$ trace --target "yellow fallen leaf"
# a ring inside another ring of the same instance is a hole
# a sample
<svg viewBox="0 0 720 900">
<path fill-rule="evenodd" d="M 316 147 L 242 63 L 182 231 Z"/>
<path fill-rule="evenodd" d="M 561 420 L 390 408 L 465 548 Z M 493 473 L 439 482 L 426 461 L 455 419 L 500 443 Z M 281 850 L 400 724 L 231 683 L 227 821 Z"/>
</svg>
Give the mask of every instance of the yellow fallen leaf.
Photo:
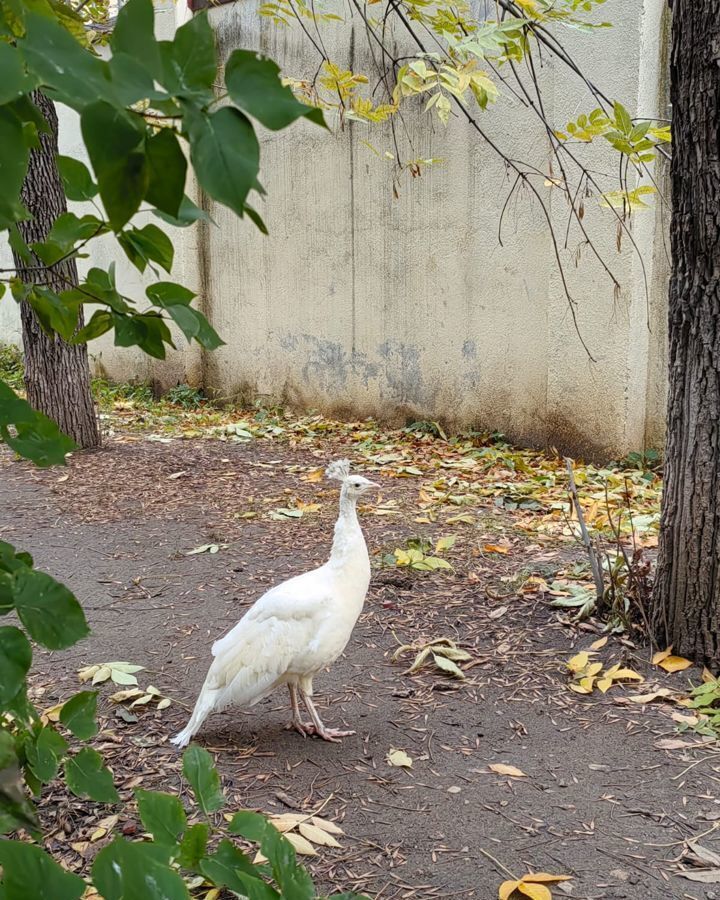
<svg viewBox="0 0 720 900">
<path fill-rule="evenodd" d="M 580 684 L 576 683 L 572 683 L 568 685 L 569 689 L 577 693 L 582 694 L 588 694 L 592 693 L 592 687 L 589 688 Z"/>
<path fill-rule="evenodd" d="M 604 695 L 608 690 L 612 685 L 612 679 L 604 677 L 602 677 L 597 680 L 596 686 Z"/>
<path fill-rule="evenodd" d="M 586 676 L 581 678 L 579 682 L 579 686 L 586 689 L 587 693 L 591 693 L 595 682 L 595 676 Z"/>
<path fill-rule="evenodd" d="M 294 814 L 283 814 L 283 815 L 271 817 L 269 820 L 272 825 L 280 832 L 284 833 L 293 829 L 302 821 L 307 817 Z"/>
<path fill-rule="evenodd" d="M 107 830 L 103 827 L 98 827 L 93 832 L 90 837 L 90 842 L 95 842 L 103 837 L 107 834 Z"/>
<path fill-rule="evenodd" d="M 610 677 L 610 671 L 605 674 L 613 680 L 619 680 L 623 679 L 630 680 L 634 680 L 642 682 L 644 680 L 643 676 L 631 669 L 627 668 L 616 668 Z"/>
<path fill-rule="evenodd" d="M 510 548 L 501 545 L 493 544 L 487 544 L 483 546 L 483 550 L 488 553 L 508 554 Z"/>
<path fill-rule="evenodd" d="M 498 896 L 499 900 L 508 900 L 519 885 L 520 881 L 504 881 L 499 888 Z"/>
<path fill-rule="evenodd" d="M 567 668 L 572 672 L 577 673 L 584 670 L 589 663 L 589 654 L 584 651 L 571 658 L 567 663 Z"/>
<path fill-rule="evenodd" d="M 302 477 L 302 480 L 307 482 L 316 483 L 322 481 L 324 474 L 324 468 L 316 468 Z"/>
<path fill-rule="evenodd" d="M 558 883 L 570 880 L 572 880 L 572 876 L 562 875 L 556 875 L 543 872 L 538 873 L 529 873 L 523 876 L 521 880 L 525 882 L 536 883 Z"/>
<path fill-rule="evenodd" d="M 666 671 L 671 673 L 675 672 L 682 671 L 692 666 L 692 662 L 685 658 L 671 655 L 662 659 L 658 664 L 662 668 Z"/>
<path fill-rule="evenodd" d="M 64 704 L 60 703 L 43 711 L 41 715 L 41 720 L 46 720 L 55 723 L 59 721 L 60 712 Z"/>
<path fill-rule="evenodd" d="M 299 824 L 298 829 L 301 835 L 313 843 L 321 846 L 325 846 L 339 848 L 340 844 L 333 836 L 322 829 L 308 822 Z"/>
<path fill-rule="evenodd" d="M 552 895 L 549 889 L 542 884 L 536 883 L 531 883 L 521 880 L 518 886 L 518 891 L 532 900 L 552 900 Z"/>
<path fill-rule="evenodd" d="M 523 771 L 513 766 L 499 763 L 497 764 L 490 764 L 488 768 L 493 772 L 497 773 L 497 774 L 520 778 L 524 778 L 529 777 Z"/>
<path fill-rule="evenodd" d="M 703 683 L 707 683 L 716 681 L 715 676 L 704 666 L 702 674 L 702 679 Z"/>
<path fill-rule="evenodd" d="M 596 675 L 601 672 L 603 666 L 602 662 L 594 662 L 596 663 L 589 664 L 585 672 L 586 676 L 592 676 Z"/>
<path fill-rule="evenodd" d="M 213 888 L 207 892 L 204 896 L 203 900 L 218 900 L 221 893 L 221 889 L 217 888 Z"/>
<path fill-rule="evenodd" d="M 594 642 L 590 645 L 592 650 L 598 650 L 605 646 L 608 641 L 608 637 L 604 636 Z"/>
<path fill-rule="evenodd" d="M 698 725 L 699 720 L 698 716 L 692 715 L 689 716 L 678 713 L 672 713 L 671 717 L 673 721 L 690 726 Z"/>
<path fill-rule="evenodd" d="M 672 651 L 672 645 L 663 651 L 659 651 L 654 654 L 652 658 L 652 664 L 657 665 L 665 659 L 671 655 Z"/>
<path fill-rule="evenodd" d="M 413 760 L 404 750 L 395 750 L 391 749 L 387 755 L 386 760 L 391 766 L 412 768 Z"/>
<path fill-rule="evenodd" d="M 318 856 L 317 852 L 311 843 L 304 837 L 293 832 L 287 832 L 284 836 L 293 846 L 298 854 L 305 856 Z"/>
</svg>

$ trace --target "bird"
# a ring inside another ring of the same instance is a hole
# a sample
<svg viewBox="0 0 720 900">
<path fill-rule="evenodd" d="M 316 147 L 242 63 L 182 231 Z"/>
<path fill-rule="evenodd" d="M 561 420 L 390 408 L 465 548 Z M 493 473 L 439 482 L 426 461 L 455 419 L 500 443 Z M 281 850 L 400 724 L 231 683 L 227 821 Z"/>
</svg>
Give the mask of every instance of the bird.
<svg viewBox="0 0 720 900">
<path fill-rule="evenodd" d="M 371 570 L 367 547 L 357 515 L 357 501 L 366 491 L 380 486 L 361 475 L 351 472 L 350 461 L 345 459 L 331 462 L 325 470 L 326 477 L 341 482 L 339 508 L 329 560 L 319 567 L 284 581 L 261 596 L 232 629 L 212 645 L 213 659 L 188 724 L 171 741 L 180 748 L 187 746 L 211 713 L 229 707 L 251 707 L 283 685 L 288 687 L 292 717 L 285 727 L 306 736 L 314 736 L 335 743 L 356 732 L 329 728 L 322 721 L 313 701 L 313 680 L 317 673 L 329 667 L 344 651 L 363 608 L 370 582 Z M 299 700 L 305 706 L 311 721 L 302 721 Z"/>
</svg>

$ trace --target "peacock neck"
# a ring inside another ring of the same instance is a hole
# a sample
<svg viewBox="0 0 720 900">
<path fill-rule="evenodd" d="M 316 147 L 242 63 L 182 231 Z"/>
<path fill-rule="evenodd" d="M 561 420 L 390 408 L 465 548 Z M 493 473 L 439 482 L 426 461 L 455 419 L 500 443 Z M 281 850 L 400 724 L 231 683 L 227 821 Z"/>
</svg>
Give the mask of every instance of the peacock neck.
<svg viewBox="0 0 720 900">
<path fill-rule="evenodd" d="M 342 489 L 340 500 L 340 512 L 334 530 L 334 537 L 330 557 L 330 563 L 334 565 L 346 564 L 358 551 L 367 553 L 362 533 L 358 519 L 355 499 L 347 496 L 345 489 Z"/>
</svg>

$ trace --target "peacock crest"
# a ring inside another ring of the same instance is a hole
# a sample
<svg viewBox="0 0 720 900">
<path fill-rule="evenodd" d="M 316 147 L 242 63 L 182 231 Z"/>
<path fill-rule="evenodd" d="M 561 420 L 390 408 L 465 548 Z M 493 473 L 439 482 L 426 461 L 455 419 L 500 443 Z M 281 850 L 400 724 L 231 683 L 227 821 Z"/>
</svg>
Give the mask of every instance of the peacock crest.
<svg viewBox="0 0 720 900">
<path fill-rule="evenodd" d="M 349 477 L 350 471 L 350 461 L 346 459 L 331 462 L 326 469 L 325 473 L 327 478 L 336 480 L 343 482 Z"/>
</svg>

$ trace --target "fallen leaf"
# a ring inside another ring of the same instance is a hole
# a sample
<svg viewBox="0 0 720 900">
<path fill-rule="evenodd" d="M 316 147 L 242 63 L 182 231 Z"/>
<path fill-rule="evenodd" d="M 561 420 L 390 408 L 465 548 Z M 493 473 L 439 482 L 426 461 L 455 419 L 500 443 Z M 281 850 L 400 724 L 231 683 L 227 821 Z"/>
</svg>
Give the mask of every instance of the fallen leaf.
<svg viewBox="0 0 720 900">
<path fill-rule="evenodd" d="M 292 832 L 286 832 L 285 837 L 293 846 L 298 854 L 305 856 L 318 856 L 317 852 L 311 843 L 306 838 L 299 834 Z"/>
<path fill-rule="evenodd" d="M 665 650 L 656 652 L 652 658 L 652 664 L 657 665 L 672 654 L 672 645 Z"/>
<path fill-rule="evenodd" d="M 489 618 L 494 620 L 499 618 L 505 615 L 508 610 L 508 606 L 500 606 L 489 613 Z"/>
<path fill-rule="evenodd" d="M 720 883 L 720 868 L 715 868 L 713 869 L 695 871 L 682 871 L 676 873 L 678 876 L 696 882 L 708 884 L 715 883 Z"/>
<path fill-rule="evenodd" d="M 488 767 L 491 771 L 501 775 L 520 778 L 524 778 L 529 777 L 523 771 L 513 766 L 499 763 L 497 764 L 490 764 Z"/>
<path fill-rule="evenodd" d="M 720 854 L 717 853 L 693 841 L 688 841 L 688 847 L 699 859 L 708 864 L 715 867 L 720 867 Z"/>
<path fill-rule="evenodd" d="M 456 536 L 451 535 L 449 536 L 442 537 L 436 542 L 435 552 L 438 553 L 448 550 L 452 548 L 456 542 Z"/>
<path fill-rule="evenodd" d="M 308 822 L 299 824 L 298 828 L 298 832 L 314 844 L 338 848 L 341 846 L 333 836 L 322 829 Z"/>
<path fill-rule="evenodd" d="M 486 552 L 489 553 L 508 554 L 510 548 L 502 545 L 494 544 L 485 544 L 482 549 Z"/>
<path fill-rule="evenodd" d="M 536 883 L 531 883 L 521 880 L 517 889 L 520 893 L 534 900 L 552 900 L 552 895 L 549 889 L 542 884 Z"/>
<path fill-rule="evenodd" d="M 453 794 L 457 794 L 461 793 L 461 787 L 457 786 L 450 786 L 447 790 L 448 793 Z"/>
<path fill-rule="evenodd" d="M 682 671 L 692 666 L 692 662 L 685 658 L 671 655 L 664 658 L 657 664 L 666 671 L 671 673 L 675 672 Z"/>
<path fill-rule="evenodd" d="M 310 821 L 315 825 L 325 831 L 331 834 L 336 834 L 343 835 L 345 831 L 333 822 L 319 818 L 320 817 L 313 816 Z"/>
<path fill-rule="evenodd" d="M 386 759 L 391 766 L 412 768 L 413 762 L 412 758 L 408 754 L 401 750 L 395 750 L 391 749 L 387 755 Z"/>
<path fill-rule="evenodd" d="M 607 635 L 593 642 L 590 646 L 592 650 L 599 650 L 607 644 L 608 640 Z"/>
<path fill-rule="evenodd" d="M 583 651 L 570 659 L 567 663 L 567 667 L 571 672 L 578 673 L 586 668 L 589 663 L 589 656 L 588 652 Z"/>
<path fill-rule="evenodd" d="M 634 703 L 649 703 L 656 699 L 662 699 L 671 696 L 673 693 L 669 688 L 660 688 L 656 690 L 645 694 L 632 695 L 624 698 L 618 698 L 617 702 Z"/>
</svg>

